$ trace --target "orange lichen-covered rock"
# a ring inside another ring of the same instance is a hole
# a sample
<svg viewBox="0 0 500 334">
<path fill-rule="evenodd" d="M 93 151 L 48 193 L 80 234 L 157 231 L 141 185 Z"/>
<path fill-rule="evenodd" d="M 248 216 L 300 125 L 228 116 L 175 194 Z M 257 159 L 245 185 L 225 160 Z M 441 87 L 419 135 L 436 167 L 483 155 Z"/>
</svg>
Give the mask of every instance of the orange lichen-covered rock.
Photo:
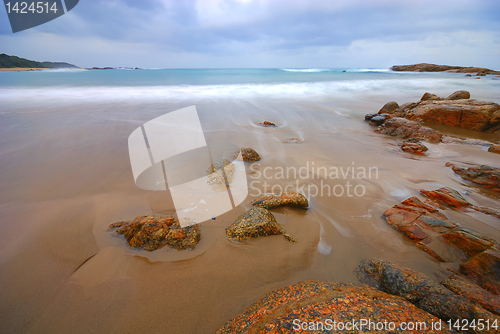
<svg viewBox="0 0 500 334">
<path fill-rule="evenodd" d="M 441 132 L 427 127 L 422 126 L 410 120 L 398 117 L 395 117 L 388 120 L 374 131 L 384 134 L 404 139 L 413 138 L 425 140 L 435 143 L 441 142 L 443 136 Z"/>
<path fill-rule="evenodd" d="M 451 163 L 447 163 L 446 166 L 451 167 L 454 172 L 464 179 L 472 182 L 492 189 L 496 191 L 500 191 L 500 168 L 489 166 L 488 165 L 474 166 L 467 168 L 458 167 Z"/>
<path fill-rule="evenodd" d="M 446 321 L 450 319 L 454 321 L 461 319 L 468 319 L 469 321 L 481 319 L 497 319 L 497 316 L 487 311 L 464 297 L 455 294 L 440 284 L 430 279 L 425 275 L 389 262 L 372 259 L 362 261 L 360 265 L 355 271 L 360 281 L 383 291 L 397 296 L 401 296 L 419 308 L 432 314 Z"/>
<path fill-rule="evenodd" d="M 250 306 L 243 312 L 222 326 L 216 333 L 221 334 L 256 333 L 319 333 L 340 332 L 344 330 L 348 332 L 376 332 L 375 328 L 368 328 L 368 319 L 372 322 L 379 323 L 394 323 L 394 328 L 385 328 L 385 332 L 404 333 L 397 328 L 403 322 L 422 322 L 431 334 L 431 323 L 439 320 L 430 314 L 416 307 L 403 298 L 388 294 L 365 285 L 350 283 L 340 283 L 317 281 L 306 281 L 276 290 L 268 294 Z M 449 332 L 443 327 L 442 333 Z M 350 322 L 349 328 L 344 327 Z M 357 323 L 352 328 L 353 321 Z"/>
<path fill-rule="evenodd" d="M 303 195 L 299 193 L 295 192 L 281 192 L 283 193 L 269 194 L 261 196 L 251 203 L 252 205 L 262 207 L 266 209 L 271 209 L 283 206 L 298 207 L 303 208 L 307 208 L 309 205 L 307 198 Z"/>
<path fill-rule="evenodd" d="M 455 100 L 450 100 L 434 101 L 436 100 L 423 101 L 408 113 L 407 118 L 413 120 L 418 120 L 430 123 L 441 124 L 481 131 L 486 130 L 497 125 L 496 123 L 491 123 L 490 120 L 494 112 L 500 110 L 500 105 L 493 102 L 487 102 L 470 99 L 457 99 Z"/>
<path fill-rule="evenodd" d="M 274 123 L 267 121 L 263 121 L 265 122 L 258 123 L 258 125 L 266 127 L 276 127 L 278 126 Z"/>
<path fill-rule="evenodd" d="M 251 148 L 241 148 L 240 151 L 236 152 L 235 158 L 238 158 L 241 152 L 241 160 L 245 162 L 254 161 L 260 161 L 261 159 L 260 155 L 253 149 Z"/>
<path fill-rule="evenodd" d="M 458 228 L 442 234 L 445 239 L 459 248 L 463 251 L 469 256 L 474 256 L 482 252 L 491 247 L 495 244 L 495 241 L 484 236 L 474 231 L 462 228 Z"/>
<path fill-rule="evenodd" d="M 185 228 L 181 228 L 179 222 L 172 217 L 163 218 L 151 216 L 140 216 L 129 222 L 120 222 L 111 224 L 109 228 L 112 229 L 119 227 L 115 232 L 124 235 L 130 246 L 151 251 L 158 249 L 167 238 L 167 245 L 177 249 L 194 248 L 200 239 L 200 235 L 198 226 L 189 226 Z M 174 234 L 174 230 L 179 233 Z"/>
<path fill-rule="evenodd" d="M 426 155 L 426 153 L 424 152 L 428 151 L 428 148 L 424 145 L 420 143 L 404 142 L 406 143 L 402 143 L 401 146 L 400 146 L 403 151 L 415 154 L 422 155 Z"/>
<path fill-rule="evenodd" d="M 451 188 L 447 187 L 443 187 L 433 191 L 421 190 L 420 191 L 423 195 L 434 200 L 441 202 L 453 208 L 461 208 L 470 206 L 470 203 L 457 191 Z"/>
<path fill-rule="evenodd" d="M 466 298 L 475 303 L 479 303 L 485 309 L 500 315 L 500 296 L 491 293 L 483 289 L 475 284 L 472 284 L 457 276 L 454 276 L 450 278 L 441 282 L 444 286 L 455 293 L 460 295 Z"/>
<path fill-rule="evenodd" d="M 492 247 L 466 261 L 460 265 L 460 271 L 478 282 L 480 286 L 496 294 L 500 294 L 500 250 L 496 247 Z"/>
</svg>

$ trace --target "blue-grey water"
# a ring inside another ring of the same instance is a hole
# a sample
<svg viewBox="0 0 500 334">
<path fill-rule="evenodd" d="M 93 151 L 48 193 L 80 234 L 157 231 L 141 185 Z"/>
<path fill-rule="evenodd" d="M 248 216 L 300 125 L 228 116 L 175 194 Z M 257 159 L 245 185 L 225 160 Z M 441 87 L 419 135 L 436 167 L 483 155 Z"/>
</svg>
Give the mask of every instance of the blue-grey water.
<svg viewBox="0 0 500 334">
<path fill-rule="evenodd" d="M 417 101 L 426 91 L 444 97 L 458 90 L 468 90 L 474 99 L 500 102 L 500 81 L 491 76 L 478 78 L 452 73 L 406 73 L 372 69 L 148 69 L 140 70 L 56 70 L 29 72 L 0 72 L 0 322 L 7 332 L 161 332 L 210 333 L 271 290 L 307 279 L 356 282 L 353 270 L 363 258 L 377 257 L 411 267 L 437 279 L 445 276 L 447 267 L 457 268 L 457 263 L 440 264 L 384 222 L 379 216 L 388 208 L 422 189 L 450 186 L 466 194 L 470 202 L 499 209 L 499 197 L 461 180 L 446 167 L 445 162 L 498 164 L 498 156 L 479 147 L 450 144 L 428 144 L 429 156 L 419 158 L 400 150 L 396 139 L 373 133 L 374 128 L 362 120 L 365 113 L 376 112 L 388 101 L 404 102 Z M 153 252 L 139 251 L 128 247 L 123 238 L 108 232 L 108 224 L 146 214 L 171 215 L 175 212 L 168 192 L 140 190 L 133 181 L 126 140 L 132 131 L 152 118 L 195 104 L 208 142 L 223 142 L 256 149 L 263 161 L 246 165 L 250 196 L 235 209 L 199 226 L 202 238 L 194 251 L 178 251 L 165 247 Z M 311 197 L 308 211 L 288 208 L 272 211 L 277 220 L 298 243 L 292 244 L 280 236 L 263 237 L 240 244 L 229 242 L 224 231 L 261 192 L 278 191 L 288 186 L 300 188 Z M 481 213 L 446 212 L 452 221 L 500 240 L 498 221 Z M 324 173 L 322 168 L 377 169 L 377 174 L 362 178 L 348 176 L 338 179 Z M 361 197 L 326 193 L 334 189 L 347 191 L 347 181 L 365 191 Z M 498 141 L 496 136 L 445 128 L 450 133 Z M 278 174 L 287 168 L 303 169 L 299 176 Z M 275 128 L 262 128 L 256 124 L 267 119 L 279 125 Z"/>
</svg>

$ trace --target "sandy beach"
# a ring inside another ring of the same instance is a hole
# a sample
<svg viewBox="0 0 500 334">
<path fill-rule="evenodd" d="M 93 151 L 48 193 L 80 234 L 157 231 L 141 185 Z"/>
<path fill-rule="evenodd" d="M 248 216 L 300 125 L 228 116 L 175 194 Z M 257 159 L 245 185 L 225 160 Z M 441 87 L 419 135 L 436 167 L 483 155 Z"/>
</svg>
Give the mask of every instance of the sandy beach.
<svg viewBox="0 0 500 334">
<path fill-rule="evenodd" d="M 133 332 L 164 333 L 212 333 L 251 304 L 272 290 L 309 279 L 343 282 L 358 282 L 353 271 L 362 259 L 376 257 L 409 267 L 438 280 L 449 275 L 448 268 L 458 269 L 458 262 L 438 262 L 381 219 L 383 211 L 422 190 L 450 186 L 466 194 L 474 204 L 500 209 L 498 193 L 467 183 L 445 166 L 447 162 L 498 164 L 498 156 L 476 146 L 452 144 L 428 144 L 429 156 L 421 157 L 400 151 L 397 139 L 372 132 L 374 128 L 362 119 L 365 113 L 376 112 L 388 101 L 404 102 L 418 100 L 425 90 L 404 89 L 397 95 L 392 90 L 350 91 L 346 94 L 285 97 L 279 95 L 263 97 L 255 93 L 243 95 L 241 87 L 233 96 L 196 96 L 198 89 L 186 99 L 146 98 L 128 93 L 126 88 L 97 88 L 92 101 L 86 100 L 89 94 L 84 88 L 60 89 L 52 97 L 40 88 L 30 89 L 31 101 L 16 98 L 12 89 L 0 116 L 1 147 L 0 210 L 2 221 L 0 228 L 0 320 L 4 332 L 45 333 L 129 333 Z M 250 194 L 241 206 L 210 221 L 200 224 L 201 240 L 194 250 L 180 251 L 167 247 L 150 252 L 129 247 L 123 237 L 108 230 L 109 224 L 145 215 L 171 216 L 175 212 L 169 192 L 140 190 L 133 181 L 126 142 L 129 134 L 141 124 L 164 113 L 185 107 L 188 103 L 196 105 L 208 142 L 228 142 L 241 147 L 252 147 L 261 155 L 262 161 L 246 165 Z M 260 238 L 239 243 L 228 240 L 225 231 L 260 193 L 284 188 L 289 185 L 309 191 L 310 209 L 279 208 L 273 211 L 275 218 L 298 243 L 289 243 L 280 235 Z M 478 212 L 448 211 L 449 220 L 499 240 L 498 219 Z M 373 168 L 378 172 L 360 179 L 354 174 L 338 179 L 323 173 L 319 167 L 358 170 Z M 449 134 L 473 136 L 499 143 L 499 136 L 440 126 L 440 130 Z M 364 189 L 363 196 L 336 195 L 325 191 L 339 186 L 347 191 L 347 182 Z M 499 97 L 480 87 L 471 86 L 471 94 L 478 99 L 500 102 Z M 302 168 L 302 174 L 283 176 L 276 173 L 289 167 Z M 453 88 L 436 86 L 433 92 L 445 96 L 453 92 Z M 256 124 L 265 120 L 277 123 L 277 128 L 263 128 Z M 312 189 L 324 189 L 325 193 L 314 194 Z M 289 138 L 301 139 L 296 143 L 286 143 Z M 280 87 L 268 86 L 265 91 Z"/>
</svg>

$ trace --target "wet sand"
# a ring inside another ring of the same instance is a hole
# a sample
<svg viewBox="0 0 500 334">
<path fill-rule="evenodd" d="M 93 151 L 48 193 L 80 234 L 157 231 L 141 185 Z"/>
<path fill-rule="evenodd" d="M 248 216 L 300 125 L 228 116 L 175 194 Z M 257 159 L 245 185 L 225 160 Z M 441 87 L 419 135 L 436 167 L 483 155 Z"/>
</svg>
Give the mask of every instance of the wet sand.
<svg viewBox="0 0 500 334">
<path fill-rule="evenodd" d="M 478 147 L 453 144 L 428 144 L 430 156 L 422 157 L 400 151 L 397 140 L 373 132 L 374 128 L 363 121 L 363 114 L 377 111 L 387 101 L 417 101 L 424 92 L 415 92 L 414 96 L 373 95 L 354 99 L 207 99 L 195 101 L 208 142 L 226 142 L 255 149 L 263 159 L 260 163 L 246 164 L 250 194 L 243 204 L 216 219 L 200 224 L 201 240 L 194 250 L 179 251 L 166 247 L 150 252 L 129 248 L 123 237 L 107 231 L 109 224 L 145 214 L 170 215 L 175 211 L 168 192 L 143 191 L 134 185 L 128 156 L 127 137 L 134 129 L 156 116 L 187 106 L 181 102 L 102 104 L 87 104 L 82 106 L 25 108 L 12 106 L 12 111 L 0 114 L 0 188 L 0 301 L 0 321 L 4 332 L 51 333 L 126 333 L 130 332 L 169 333 L 211 333 L 265 294 L 275 289 L 309 279 L 345 282 L 358 282 L 352 271 L 362 259 L 375 257 L 406 266 L 438 279 L 448 276 L 447 268 L 458 268 L 458 263 L 439 263 L 379 218 L 386 209 L 406 198 L 418 194 L 418 190 L 450 186 L 462 192 L 468 191 L 468 199 L 475 204 L 500 209 L 500 195 L 462 180 L 444 165 L 447 161 L 498 165 L 499 157 Z M 265 180 L 270 186 L 309 185 L 332 189 L 349 181 L 366 189 L 363 196 L 310 196 L 311 207 L 307 210 L 284 208 L 273 210 L 276 219 L 297 242 L 293 244 L 278 235 L 237 243 L 228 240 L 224 231 L 264 189 Z M 485 214 L 445 211 L 449 218 L 460 225 L 500 240 L 498 220 Z M 334 179 L 311 167 L 377 168 L 379 177 Z M 293 178 L 275 177 L 279 167 L 304 167 L 302 176 Z M 276 123 L 278 128 L 263 128 L 255 125 L 265 119 Z M 481 135 L 482 139 L 500 142 L 497 135 Z M 282 143 L 286 138 L 300 138 L 300 143 Z M 500 102 L 491 95 L 483 99 Z"/>
</svg>

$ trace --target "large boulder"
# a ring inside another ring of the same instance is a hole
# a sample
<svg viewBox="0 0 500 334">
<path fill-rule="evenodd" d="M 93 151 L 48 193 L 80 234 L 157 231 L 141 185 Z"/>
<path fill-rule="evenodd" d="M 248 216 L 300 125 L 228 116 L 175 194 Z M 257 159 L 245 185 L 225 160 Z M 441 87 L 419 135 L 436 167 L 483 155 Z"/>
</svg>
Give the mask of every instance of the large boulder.
<svg viewBox="0 0 500 334">
<path fill-rule="evenodd" d="M 381 133 L 400 138 L 405 139 L 413 138 L 425 140 L 435 143 L 442 141 L 442 133 L 436 130 L 426 127 L 422 126 L 415 122 L 403 118 L 395 117 L 388 120 L 374 131 Z"/>
<path fill-rule="evenodd" d="M 500 296 L 491 293 L 475 284 L 472 284 L 466 280 L 458 276 L 454 276 L 441 282 L 442 286 L 443 285 L 451 291 L 470 300 L 472 302 L 480 304 L 484 308 L 489 311 L 500 315 Z"/>
<path fill-rule="evenodd" d="M 266 333 L 291 333 L 295 332 L 328 333 L 342 333 L 345 329 L 346 333 L 371 332 L 376 333 L 374 326 L 382 325 L 377 328 L 383 332 L 398 333 L 404 333 L 398 328 L 401 323 L 414 323 L 418 322 L 430 332 L 433 323 L 440 322 L 437 318 L 413 305 L 403 298 L 391 295 L 365 285 L 350 283 L 340 283 L 320 281 L 304 281 L 269 293 L 246 309 L 245 311 L 226 323 L 218 330 L 216 334 Z M 452 333 L 443 326 L 441 333 Z"/>
<path fill-rule="evenodd" d="M 274 216 L 267 209 L 259 207 L 252 207 L 236 219 L 234 223 L 225 230 L 230 240 L 239 241 L 255 238 L 262 236 L 279 235 L 283 235 L 288 241 L 295 242 L 295 240 L 287 234 L 283 228 L 277 223 Z"/>
<path fill-rule="evenodd" d="M 493 102 L 487 102 L 468 99 L 458 99 L 460 100 L 423 101 L 417 106 L 409 111 L 406 115 L 407 119 L 422 121 L 428 123 L 441 124 L 481 131 L 484 131 L 499 125 L 500 121 L 495 113 L 500 110 L 500 105 Z"/>
<path fill-rule="evenodd" d="M 438 100 L 442 100 L 441 98 L 434 94 L 432 94 L 427 92 L 421 97 L 420 101 Z"/>
<path fill-rule="evenodd" d="M 400 110 L 399 107 L 398 103 L 394 101 L 392 101 L 387 103 L 379 110 L 378 114 L 391 114 Z"/>
<path fill-rule="evenodd" d="M 440 284 L 430 279 L 425 275 L 389 262 L 377 260 L 363 260 L 356 272 L 360 281 L 392 295 L 401 296 L 419 308 L 436 316 L 445 321 L 451 320 L 454 321 L 464 319 L 468 319 L 469 321 L 483 319 L 498 319 L 497 316 L 485 310 L 480 306 L 461 296 L 455 294 Z"/>
<path fill-rule="evenodd" d="M 469 92 L 464 90 L 460 90 L 453 93 L 446 98 L 446 100 L 455 100 L 466 99 L 470 99 L 470 94 Z"/>
</svg>

